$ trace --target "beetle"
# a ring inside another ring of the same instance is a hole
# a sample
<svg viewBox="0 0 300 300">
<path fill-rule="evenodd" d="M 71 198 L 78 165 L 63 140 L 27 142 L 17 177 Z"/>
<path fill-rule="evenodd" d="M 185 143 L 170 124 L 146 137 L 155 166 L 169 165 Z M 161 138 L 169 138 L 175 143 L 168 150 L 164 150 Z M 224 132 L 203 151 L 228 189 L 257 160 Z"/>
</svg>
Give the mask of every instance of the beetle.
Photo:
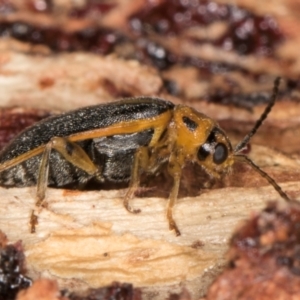
<svg viewBox="0 0 300 300">
<path fill-rule="evenodd" d="M 272 178 L 241 152 L 266 118 L 275 103 L 281 79 L 277 78 L 274 83 L 273 93 L 270 102 L 249 134 L 234 148 L 226 134 L 214 120 L 190 107 L 182 105 L 177 105 L 162 99 L 151 97 L 128 98 L 111 103 L 86 107 L 47 118 L 24 130 L 0 152 L 0 185 L 8 187 L 20 187 L 37 185 L 37 207 L 41 206 L 44 199 L 47 186 L 62 187 L 71 186 L 78 188 L 93 178 L 103 182 L 129 182 L 129 187 L 123 201 L 125 207 L 129 212 L 136 213 L 141 211 L 132 209 L 129 203 L 139 185 L 140 174 L 144 172 L 149 173 L 157 173 L 163 163 L 167 163 L 168 172 L 173 179 L 173 185 L 169 195 L 167 207 L 167 216 L 170 230 L 175 230 L 176 235 L 181 235 L 172 214 L 172 209 L 177 199 L 182 169 L 187 160 L 199 164 L 211 177 L 219 178 L 228 172 L 235 161 L 241 161 L 248 164 L 271 184 L 284 200 L 290 201 L 289 197 Z M 32 210 L 31 219 L 31 232 L 35 232 L 37 217 Z"/>
</svg>

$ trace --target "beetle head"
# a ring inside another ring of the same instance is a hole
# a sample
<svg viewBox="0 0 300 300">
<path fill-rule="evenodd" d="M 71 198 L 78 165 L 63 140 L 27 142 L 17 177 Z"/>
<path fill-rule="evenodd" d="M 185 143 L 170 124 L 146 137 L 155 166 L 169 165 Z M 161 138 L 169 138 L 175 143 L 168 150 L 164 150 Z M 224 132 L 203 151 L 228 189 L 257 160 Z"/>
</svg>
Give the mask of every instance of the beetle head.
<svg viewBox="0 0 300 300">
<path fill-rule="evenodd" d="M 174 117 L 173 128 L 176 128 L 171 137 L 176 146 L 178 162 L 181 163 L 188 159 L 198 163 L 213 177 L 219 177 L 223 174 L 227 173 L 229 169 L 235 161 L 241 161 L 247 164 L 269 182 L 285 201 L 292 201 L 276 182 L 267 173 L 262 170 L 249 158 L 241 153 L 241 152 L 249 142 L 251 138 L 267 117 L 275 103 L 278 93 L 280 78 L 276 78 L 273 89 L 273 93 L 270 101 L 260 117 L 255 124 L 253 128 L 235 148 L 233 149 L 228 138 L 215 121 L 191 108 L 184 106 L 177 106 L 175 110 Z"/>
<path fill-rule="evenodd" d="M 178 152 L 178 157 L 182 156 L 182 160 L 190 160 L 196 162 L 206 170 L 211 175 L 215 177 L 220 177 L 223 173 L 227 173 L 228 169 L 233 163 L 233 149 L 229 140 L 225 133 L 222 130 L 215 121 L 203 114 L 189 107 L 183 106 L 177 106 L 175 112 L 174 118 L 176 126 L 176 148 Z"/>
</svg>

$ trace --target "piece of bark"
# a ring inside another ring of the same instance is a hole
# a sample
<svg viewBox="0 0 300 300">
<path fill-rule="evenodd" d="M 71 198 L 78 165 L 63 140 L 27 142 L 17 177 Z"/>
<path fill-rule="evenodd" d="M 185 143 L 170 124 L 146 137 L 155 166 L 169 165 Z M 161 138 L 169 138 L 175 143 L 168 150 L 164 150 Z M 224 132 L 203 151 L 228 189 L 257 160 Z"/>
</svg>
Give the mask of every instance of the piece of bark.
<svg viewBox="0 0 300 300">
<path fill-rule="evenodd" d="M 115 1 L 122 3 L 107 14 L 82 17 L 75 20 L 70 14 L 74 1 L 62 0 L 52 1 L 44 15 L 24 7 L 24 1 L 13 0 L 0 6 L 6 13 L 1 19 L 5 34 L 12 37 L 0 41 L 1 106 L 24 105 L 36 108 L 67 110 L 86 105 L 106 102 L 126 96 L 154 95 L 192 106 L 216 120 L 220 120 L 228 130 L 238 140 L 248 132 L 260 115 L 269 97 L 274 76 L 285 75 L 288 81 L 281 85 L 280 95 L 287 100 L 276 104 L 266 123 L 255 136 L 256 141 L 292 153 L 299 153 L 299 105 L 291 97 L 299 98 L 298 78 L 300 73 L 299 54 L 299 19 L 297 15 L 297 1 L 282 0 L 266 5 L 259 5 L 258 1 L 236 0 L 237 10 L 248 8 L 244 13 L 245 19 L 238 26 L 251 22 L 255 25 L 249 33 L 251 39 L 262 28 L 256 18 L 270 16 L 268 25 L 273 24 L 282 40 L 278 43 L 270 38 L 271 55 L 263 55 L 253 52 L 242 54 L 234 48 L 229 51 L 214 43 L 232 24 L 232 20 L 209 25 L 203 24 L 180 31 L 177 35 L 157 34 L 151 27 L 141 39 L 131 36 L 129 15 L 144 1 Z M 280 197 L 262 178 L 245 166 L 237 165 L 224 183 L 217 185 L 217 189 L 205 191 L 201 196 L 180 199 L 174 210 L 175 217 L 182 232 L 182 237 L 176 237 L 168 229 L 165 213 L 166 198 L 149 198 L 133 199 L 133 206 L 143 209 L 141 215 L 132 215 L 126 212 L 122 205 L 123 190 L 92 192 L 75 192 L 49 189 L 47 195 L 48 209 L 42 209 L 36 235 L 29 234 L 29 217 L 35 201 L 35 188 L 0 190 L 1 208 L 0 228 L 7 233 L 11 241 L 23 239 L 29 272 L 35 278 L 46 276 L 58 279 L 60 286 L 79 290 L 117 280 L 131 281 L 146 291 L 144 297 L 163 299 L 172 292 L 179 292 L 184 284 L 191 290 L 193 299 L 203 295 L 223 263 L 228 240 L 235 226 L 252 211 L 260 210 L 268 200 L 276 200 Z M 145 63 L 161 68 L 150 55 L 143 59 L 139 56 L 144 51 L 136 47 L 143 42 L 147 50 L 157 47 L 159 53 L 170 53 L 173 61 L 169 62 L 166 54 L 159 62 L 167 63 L 162 72 L 132 60 L 128 61 L 113 56 L 103 57 L 88 53 L 62 53 L 65 43 L 83 50 L 92 51 L 77 43 L 72 34 L 82 34 L 84 29 L 99 30 L 99 22 L 122 31 L 126 38 L 124 44 L 114 45 L 117 54 L 124 58 L 136 58 Z M 299 198 L 299 159 L 289 157 L 268 148 L 261 148 L 252 144 L 250 153 L 256 162 L 275 178 L 292 199 Z M 183 195 L 195 196 L 202 185 L 197 173 L 190 172 L 182 181 Z M 29 44 L 35 37 L 14 28 L 21 23 L 21 29 L 45 33 L 49 37 L 43 45 Z M 147 9 L 164 2 L 160 0 L 150 3 Z M 19 3 L 13 12 L 4 7 Z M 231 28 L 229 39 L 233 37 L 238 28 Z M 157 195 L 162 188 L 168 194 L 168 189 L 157 186 Z M 224 0 L 211 2 L 216 6 Z M 51 42 L 63 41 L 54 45 L 54 51 Z M 193 192 L 185 185 L 192 184 Z M 195 8 L 188 5 L 188 13 Z M 115 272 L 107 272 L 114 267 Z M 88 2 L 83 3 L 84 10 Z"/>
<path fill-rule="evenodd" d="M 42 276 L 58 280 L 60 287 L 79 291 L 87 288 L 107 285 L 114 281 L 129 282 L 136 287 L 142 287 L 144 298 L 151 294 L 153 299 L 163 299 L 172 292 L 180 292 L 183 285 L 187 287 L 193 299 L 204 295 L 207 288 L 224 262 L 224 254 L 227 250 L 227 244 L 232 232 L 241 221 L 248 217 L 250 212 L 261 210 L 269 200 L 283 201 L 273 188 L 265 183 L 259 175 L 241 168 L 235 168 L 233 175 L 227 175 L 229 187 L 209 190 L 205 190 L 200 196 L 179 199 L 174 209 L 174 217 L 183 235 L 178 237 L 170 230 L 165 216 L 166 198 L 134 198 L 130 204 L 135 208 L 141 208 L 142 212 L 137 215 L 130 214 L 124 208 L 121 202 L 126 190 L 98 191 L 74 191 L 54 189 L 48 189 L 46 198 L 47 208 L 43 208 L 39 215 L 39 223 L 35 234 L 29 234 L 29 218 L 35 202 L 35 188 L 22 188 L 0 189 L 0 212 L 3 217 L 0 220 L 0 227 L 7 235 L 10 241 L 22 240 L 27 261 L 28 274 L 34 278 Z M 298 162 L 281 155 L 276 156 L 276 151 L 271 160 L 265 160 L 265 168 L 272 176 L 285 173 L 283 177 L 277 177 L 283 189 L 293 199 L 299 198 L 299 181 Z M 230 182 L 231 176 L 235 177 L 243 187 L 234 187 L 234 181 Z M 255 150 L 251 154 L 255 160 Z M 273 166 L 276 161 L 277 167 Z"/>
</svg>

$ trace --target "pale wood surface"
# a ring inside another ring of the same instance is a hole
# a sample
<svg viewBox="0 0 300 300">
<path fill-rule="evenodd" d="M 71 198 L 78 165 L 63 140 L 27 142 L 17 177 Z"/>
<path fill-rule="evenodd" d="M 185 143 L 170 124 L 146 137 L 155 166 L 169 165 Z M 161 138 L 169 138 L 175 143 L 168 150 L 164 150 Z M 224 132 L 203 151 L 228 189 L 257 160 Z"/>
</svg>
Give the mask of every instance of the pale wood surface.
<svg viewBox="0 0 300 300">
<path fill-rule="evenodd" d="M 29 217 L 35 201 L 35 188 L 16 188 L 8 189 L 0 188 L 0 227 L 7 235 L 10 241 L 22 240 L 24 247 L 29 274 L 35 278 L 42 276 L 57 279 L 61 287 L 79 290 L 89 287 L 99 287 L 115 281 L 131 282 L 138 287 L 144 287 L 147 295 L 155 293 L 155 299 L 163 299 L 167 293 L 181 290 L 182 286 L 186 286 L 195 298 L 202 296 L 215 274 L 223 264 L 229 239 L 236 227 L 253 212 L 261 210 L 269 200 L 277 200 L 284 203 L 270 185 L 257 188 L 226 188 L 210 190 L 197 197 L 180 199 L 174 209 L 174 216 L 182 233 L 181 237 L 176 237 L 174 232 L 169 231 L 165 215 L 166 200 L 158 198 L 134 198 L 131 206 L 143 209 L 139 215 L 132 215 L 125 210 L 121 201 L 126 190 L 78 192 L 54 189 L 47 189 L 47 200 L 48 208 L 41 210 L 36 234 L 29 234 Z M 281 185 L 287 193 L 295 198 L 299 197 L 300 184 L 296 182 L 287 182 Z"/>
</svg>

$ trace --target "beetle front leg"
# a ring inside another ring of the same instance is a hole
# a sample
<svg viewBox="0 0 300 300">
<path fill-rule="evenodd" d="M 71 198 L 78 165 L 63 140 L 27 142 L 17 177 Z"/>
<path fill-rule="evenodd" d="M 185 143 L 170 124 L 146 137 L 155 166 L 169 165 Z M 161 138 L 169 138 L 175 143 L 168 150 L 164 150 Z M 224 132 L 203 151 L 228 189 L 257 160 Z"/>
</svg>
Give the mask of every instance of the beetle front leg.
<svg viewBox="0 0 300 300">
<path fill-rule="evenodd" d="M 174 176 L 174 183 L 168 200 L 167 209 L 167 217 L 169 225 L 169 229 L 172 230 L 174 230 L 177 236 L 181 235 L 180 231 L 173 217 L 173 208 L 175 203 L 177 199 L 179 189 L 180 181 L 180 176 L 176 176 L 175 178 Z"/>
<path fill-rule="evenodd" d="M 167 217 L 169 225 L 169 230 L 174 230 L 177 236 L 181 235 L 181 234 L 173 217 L 173 208 L 177 199 L 180 185 L 180 182 L 182 170 L 182 163 L 180 163 L 180 159 L 175 154 L 171 154 L 168 167 L 169 174 L 173 177 L 173 186 L 171 191 L 169 197 L 167 205 Z"/>
<path fill-rule="evenodd" d="M 49 169 L 49 165 L 50 155 L 53 148 L 58 152 L 69 162 L 75 166 L 83 170 L 92 176 L 96 176 L 100 174 L 100 171 L 97 166 L 93 163 L 89 157 L 81 147 L 75 143 L 71 142 L 64 138 L 58 137 L 53 137 L 46 145 L 43 152 L 39 169 L 38 177 L 37 182 L 37 198 L 36 207 L 41 207 L 45 194 L 48 183 Z M 34 233 L 37 222 L 37 216 L 35 215 L 33 209 L 31 216 L 30 225 L 31 223 L 31 232 Z"/>
<path fill-rule="evenodd" d="M 140 171 L 141 169 L 145 169 L 148 163 L 149 159 L 148 148 L 146 147 L 140 147 L 136 152 L 134 158 L 134 160 L 131 173 L 131 177 L 130 181 L 129 188 L 124 198 L 123 203 L 126 210 L 132 213 L 138 213 L 142 211 L 139 209 L 132 209 L 129 204 L 129 200 L 133 197 L 134 193 L 138 187 L 139 186 L 140 178 Z"/>
</svg>

